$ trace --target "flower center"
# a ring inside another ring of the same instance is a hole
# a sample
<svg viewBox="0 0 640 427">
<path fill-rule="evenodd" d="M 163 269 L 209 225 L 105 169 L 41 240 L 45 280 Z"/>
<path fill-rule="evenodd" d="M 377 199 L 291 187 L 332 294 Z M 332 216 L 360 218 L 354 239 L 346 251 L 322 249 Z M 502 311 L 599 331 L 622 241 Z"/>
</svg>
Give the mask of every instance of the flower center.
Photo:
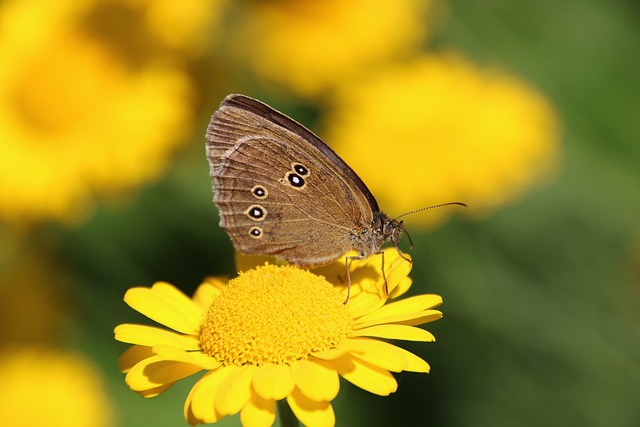
<svg viewBox="0 0 640 427">
<path fill-rule="evenodd" d="M 241 274 L 238 278 L 231 280 L 226 288 L 214 299 L 205 316 L 201 331 L 200 342 L 204 352 L 226 365 L 263 364 L 267 363 L 286 364 L 305 358 L 312 352 L 326 350 L 341 342 L 351 330 L 351 317 L 343 303 L 342 298 L 324 278 L 292 266 L 275 266 L 267 264 Z"/>
</svg>

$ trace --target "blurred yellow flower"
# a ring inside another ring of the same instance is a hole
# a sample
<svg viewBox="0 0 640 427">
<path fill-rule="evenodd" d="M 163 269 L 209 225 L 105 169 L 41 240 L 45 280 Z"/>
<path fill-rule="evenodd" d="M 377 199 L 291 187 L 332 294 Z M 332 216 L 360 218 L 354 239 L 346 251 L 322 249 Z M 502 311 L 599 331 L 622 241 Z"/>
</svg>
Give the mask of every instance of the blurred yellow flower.
<svg viewBox="0 0 640 427">
<path fill-rule="evenodd" d="M 217 34 L 218 26 L 226 0 L 184 0 L 180 1 L 166 0 L 110 0 L 113 4 L 122 3 L 127 5 L 134 10 L 140 11 L 143 24 L 150 34 L 162 42 L 167 48 L 180 50 L 181 54 L 199 53 L 206 48 L 210 47 Z"/>
<path fill-rule="evenodd" d="M 38 427 L 107 427 L 115 425 L 113 409 L 105 390 L 101 376 L 91 363 L 82 356 L 52 348 L 26 347 L 13 349 L 5 348 L 0 351 L 0 425 L 5 426 Z"/>
<path fill-rule="evenodd" d="M 425 17 L 432 1 L 420 0 L 341 0 L 307 1 L 284 0 L 279 1 L 251 2 L 239 27 L 234 52 L 242 57 L 262 77 L 307 96 L 316 96 L 331 88 L 338 82 L 347 81 L 368 72 L 373 67 L 391 58 L 398 58 L 415 51 L 424 40 L 426 34 Z"/>
<path fill-rule="evenodd" d="M 207 371 L 192 389 L 185 404 L 185 417 L 190 424 L 217 422 L 228 415 L 239 413 L 243 426 L 273 425 L 277 401 L 285 399 L 298 419 L 307 426 L 332 426 L 336 422 L 331 402 L 339 392 L 339 376 L 368 391 L 383 396 L 396 392 L 397 383 L 390 371 L 429 372 L 429 365 L 418 356 L 379 338 L 429 342 L 435 340 L 432 334 L 415 326 L 441 318 L 442 313 L 432 308 L 442 303 L 438 295 L 421 295 L 389 303 L 379 287 L 353 292 L 347 304 L 343 303 L 345 293 L 337 290 L 321 276 L 294 267 L 265 265 L 241 274 L 227 284 L 217 279 L 211 279 L 202 284 L 191 300 L 169 283 L 157 283 L 150 288 L 133 288 L 126 293 L 125 300 L 131 307 L 174 331 L 148 326 L 125 324 L 115 328 L 115 339 L 134 345 L 121 356 L 120 363 L 129 387 L 146 397 L 157 396 L 178 381 L 202 370 Z M 392 293 L 410 271 L 410 264 L 389 252 L 388 283 Z M 355 287 L 369 274 L 372 283 L 380 283 L 380 269 L 369 268 L 351 276 Z"/>
<path fill-rule="evenodd" d="M 0 219 L 21 223 L 42 219 L 73 220 L 95 193 L 105 193 L 134 187 L 159 175 L 165 167 L 172 150 L 180 143 L 190 125 L 190 81 L 180 68 L 164 64 L 139 64 L 135 71 L 108 45 L 81 32 L 78 28 L 79 11 L 57 5 L 67 3 L 42 0 L 9 0 L 0 4 L 0 57 L 4 58 L 0 71 L 0 210 Z"/>
<path fill-rule="evenodd" d="M 393 216 L 428 205 L 457 200 L 466 202 L 473 213 L 485 212 L 515 198 L 529 186 L 552 170 L 557 159 L 559 142 L 558 120 L 552 107 L 545 97 L 522 81 L 497 70 L 480 68 L 457 54 L 433 54 L 420 56 L 410 62 L 391 66 L 368 79 L 344 85 L 335 98 L 335 107 L 325 118 L 326 129 L 322 134 L 364 180 L 387 213 Z M 444 208 L 405 218 L 408 222 L 433 224 L 457 209 Z"/>
</svg>

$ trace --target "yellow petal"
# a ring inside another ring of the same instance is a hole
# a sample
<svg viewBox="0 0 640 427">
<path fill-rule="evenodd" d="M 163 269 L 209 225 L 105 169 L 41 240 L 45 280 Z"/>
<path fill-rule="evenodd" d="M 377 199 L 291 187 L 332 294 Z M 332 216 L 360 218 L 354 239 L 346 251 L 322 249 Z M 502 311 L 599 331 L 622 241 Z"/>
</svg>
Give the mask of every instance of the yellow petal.
<svg viewBox="0 0 640 427">
<path fill-rule="evenodd" d="M 363 336 L 402 340 L 412 341 L 431 342 L 435 341 L 435 337 L 429 332 L 425 330 L 411 326 L 394 324 L 383 324 L 355 330 L 351 333 L 351 336 Z"/>
<path fill-rule="evenodd" d="M 157 282 L 151 286 L 151 290 L 157 294 L 162 296 L 173 305 L 175 311 L 178 312 L 186 318 L 190 317 L 192 321 L 199 325 L 203 313 L 200 307 L 195 304 L 191 298 L 190 298 L 172 284 L 165 282 Z"/>
<path fill-rule="evenodd" d="M 336 371 L 331 367 L 330 363 L 316 359 L 303 360 L 296 361 L 291 367 L 291 375 L 298 389 L 307 397 L 316 401 L 330 401 L 334 399 L 338 393 L 339 389 L 339 377 Z"/>
<path fill-rule="evenodd" d="M 402 354 L 396 351 L 398 347 L 382 341 L 364 338 L 355 338 L 351 339 L 346 339 L 337 346 L 342 349 L 346 349 L 350 354 L 375 366 L 395 372 L 401 372 L 405 364 L 405 360 Z"/>
<path fill-rule="evenodd" d="M 366 323 L 374 319 L 377 319 L 394 316 L 400 314 L 420 312 L 437 306 L 442 303 L 442 299 L 439 295 L 429 294 L 423 294 L 387 304 L 374 312 L 360 318 L 358 322 Z"/>
<path fill-rule="evenodd" d="M 189 407 L 189 411 L 185 410 L 187 414 L 191 413 L 193 417 L 203 423 L 213 423 L 226 416 L 216 411 L 215 404 L 216 397 L 221 383 L 230 375 L 238 369 L 236 366 L 227 366 L 214 371 L 211 371 L 204 375 L 194 386 L 188 398 L 186 403 Z"/>
<path fill-rule="evenodd" d="M 195 392 L 195 386 L 191 388 L 191 389 L 184 404 L 183 409 L 183 414 L 186 421 L 191 425 L 195 425 L 204 421 L 197 418 L 192 409 L 192 399 Z"/>
<path fill-rule="evenodd" d="M 123 324 L 116 327 L 114 331 L 116 340 L 128 343 L 151 347 L 155 345 L 165 345 L 187 350 L 200 350 L 199 340 L 196 337 L 192 336 L 178 334 L 174 332 L 152 326 L 129 324 Z"/>
<path fill-rule="evenodd" d="M 412 279 L 408 276 L 401 279 L 397 285 L 397 286 L 393 288 L 390 292 L 389 299 L 394 299 L 406 293 L 410 288 L 412 284 Z"/>
<path fill-rule="evenodd" d="M 125 373 L 129 371 L 135 365 L 143 360 L 155 355 L 150 347 L 144 346 L 133 345 L 124 352 L 120 357 L 118 361 L 120 371 Z"/>
<path fill-rule="evenodd" d="M 407 325 L 416 325 L 421 324 L 438 319 L 442 317 L 442 313 L 436 310 L 423 310 L 425 311 L 390 314 L 386 316 L 378 317 L 373 313 L 367 316 L 367 321 L 363 321 L 359 319 L 355 322 L 353 328 L 355 329 L 359 329 L 380 324 L 384 324 L 397 323 Z M 425 319 L 426 321 L 418 323 L 416 319 Z"/>
<path fill-rule="evenodd" d="M 245 404 L 249 401 L 251 394 L 251 382 L 254 374 L 257 368 L 255 365 L 245 365 L 238 368 L 222 381 L 216 395 L 215 402 L 216 410 L 220 413 L 226 415 L 234 414 L 240 411 Z"/>
<path fill-rule="evenodd" d="M 157 355 L 141 361 L 130 369 L 125 378 L 126 382 L 133 391 L 143 391 L 152 389 L 167 384 L 172 384 L 179 380 L 194 374 L 200 371 L 201 367 L 190 364 L 178 362 L 160 360 Z"/>
<path fill-rule="evenodd" d="M 264 399 L 253 392 L 249 401 L 241 410 L 240 415 L 241 422 L 243 426 L 262 427 L 269 427 L 273 425 L 276 415 L 275 400 L 268 399 Z"/>
<path fill-rule="evenodd" d="M 403 321 L 395 322 L 395 323 L 404 325 L 413 326 L 422 325 L 439 319 L 443 317 L 442 312 L 435 310 L 426 310 L 420 314 L 416 317 L 408 319 Z"/>
<path fill-rule="evenodd" d="M 132 288 L 127 291 L 124 298 L 125 302 L 134 309 L 155 321 L 179 332 L 190 335 L 197 335 L 199 329 L 202 312 L 190 299 L 176 288 L 167 283 L 158 282 L 151 288 Z"/>
<path fill-rule="evenodd" d="M 389 372 L 350 355 L 345 355 L 342 358 L 332 361 L 332 366 L 334 366 L 342 377 L 353 384 L 369 392 L 382 396 L 386 396 L 397 390 L 397 382 Z"/>
<path fill-rule="evenodd" d="M 221 362 L 219 362 L 211 357 L 203 353 L 197 352 L 190 353 L 190 359 L 192 362 L 194 364 L 202 367 L 202 369 L 211 370 L 219 368 L 221 366 Z"/>
<path fill-rule="evenodd" d="M 352 298 L 347 302 L 346 306 L 352 318 L 357 319 L 369 313 L 374 312 L 385 304 L 386 300 L 374 294 L 369 294 L 365 292 L 357 295 L 357 296 Z"/>
<path fill-rule="evenodd" d="M 397 347 L 397 351 L 404 355 L 405 360 L 405 364 L 403 370 L 407 371 L 416 372 L 427 373 L 430 371 L 430 367 L 428 363 L 418 356 L 402 348 Z"/>
<path fill-rule="evenodd" d="M 312 355 L 313 356 L 319 359 L 326 360 L 333 360 L 342 356 L 346 353 L 346 350 L 343 350 L 335 348 L 330 349 L 318 352 L 313 352 Z"/>
<path fill-rule="evenodd" d="M 176 383 L 170 383 L 172 384 L 168 384 L 161 386 L 145 390 L 137 391 L 136 392 L 145 398 L 149 398 L 156 397 L 164 392 L 173 386 Z"/>
<path fill-rule="evenodd" d="M 308 427 L 333 427 L 335 424 L 335 415 L 332 407 L 330 403 L 326 401 L 316 401 L 309 399 L 298 389 L 294 388 L 293 392 L 287 397 L 287 401 L 292 411 L 301 423 Z"/>
<path fill-rule="evenodd" d="M 154 346 L 153 351 L 161 360 L 181 362 L 199 366 L 201 369 L 212 370 L 217 368 L 222 364 L 206 354 L 199 352 L 188 352 L 168 346 Z"/>
<path fill-rule="evenodd" d="M 410 272 L 412 268 L 412 263 L 400 257 L 396 257 L 391 260 L 389 267 L 386 272 L 387 284 L 388 284 L 390 293 L 392 293 L 404 277 L 407 277 Z M 411 259 L 409 254 L 404 254 L 407 258 Z"/>
<path fill-rule="evenodd" d="M 199 286 L 193 296 L 193 301 L 203 312 L 207 310 L 211 304 L 212 301 L 226 285 L 227 280 L 223 278 L 209 277 Z"/>
<path fill-rule="evenodd" d="M 283 399 L 293 391 L 294 383 L 291 374 L 291 367 L 288 365 L 266 364 L 257 369 L 253 377 L 252 385 L 257 394 L 264 399 L 279 400 Z"/>
</svg>

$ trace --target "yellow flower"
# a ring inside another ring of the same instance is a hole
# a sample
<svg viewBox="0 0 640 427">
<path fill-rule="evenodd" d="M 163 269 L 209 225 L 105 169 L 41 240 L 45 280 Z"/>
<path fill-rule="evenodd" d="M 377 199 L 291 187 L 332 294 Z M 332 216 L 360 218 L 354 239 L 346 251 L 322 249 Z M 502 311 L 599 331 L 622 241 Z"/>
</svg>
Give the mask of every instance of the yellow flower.
<svg viewBox="0 0 640 427">
<path fill-rule="evenodd" d="M 273 81 L 308 96 L 321 95 L 338 82 L 347 81 L 367 72 L 373 67 L 391 58 L 401 57 L 416 50 L 425 38 L 425 15 L 432 1 L 414 0 L 351 0 L 299 1 L 285 0 L 285 1 L 252 2 L 234 39 L 238 43 L 233 52 L 241 56 L 266 80 Z"/>
<path fill-rule="evenodd" d="M 226 284 L 213 278 L 202 284 L 191 300 L 169 283 L 157 283 L 150 288 L 133 288 L 126 293 L 125 300 L 131 307 L 173 331 L 150 326 L 124 324 L 115 329 L 115 339 L 134 345 L 121 356 L 120 363 L 129 387 L 146 397 L 157 396 L 178 381 L 202 370 L 207 371 L 193 387 L 185 403 L 185 417 L 191 424 L 216 422 L 228 415 L 239 413 L 244 426 L 269 426 L 275 421 L 275 401 L 285 399 L 298 419 L 307 426 L 332 426 L 336 422 L 331 402 L 339 394 L 339 376 L 365 390 L 383 396 L 396 392 L 397 383 L 390 371 L 429 372 L 429 365 L 417 356 L 380 338 L 431 342 L 435 338 L 428 332 L 415 326 L 441 318 L 441 312 L 432 308 L 442 303 L 438 295 L 421 295 L 389 303 L 380 291 L 379 258 L 373 257 L 369 265 L 362 263 L 352 276 L 354 291 L 368 278 L 378 289 L 358 289 L 344 305 L 344 292 L 335 288 L 321 276 L 290 266 L 265 265 L 246 272 Z M 411 264 L 398 258 L 393 249 L 386 253 L 386 274 L 392 294 L 402 284 Z"/>
<path fill-rule="evenodd" d="M 78 10 L 60 5 L 74 2 L 8 0 L 0 4 L 0 57 L 4 58 L 0 71 L 0 213 L 0 218 L 21 224 L 43 219 L 72 220 L 82 212 L 95 193 L 103 194 L 130 188 L 156 177 L 163 171 L 171 153 L 190 126 L 190 83 L 183 70 L 169 65 L 141 64 L 135 69 L 103 41 L 90 37 L 79 29 L 83 2 L 78 2 Z"/>
<path fill-rule="evenodd" d="M 468 203 L 471 212 L 486 212 L 515 198 L 537 180 L 549 173 L 555 164 L 559 145 L 558 120 L 553 108 L 545 97 L 519 79 L 495 69 L 483 69 L 455 54 L 432 54 L 419 57 L 409 62 L 391 66 L 372 77 L 343 86 L 335 98 L 335 107 L 326 118 L 326 131 L 321 133 L 364 180 L 378 200 L 382 209 L 392 216 L 428 205 L 457 200 Z M 457 208 L 445 208 L 406 217 L 406 221 L 434 224 Z"/>
<path fill-rule="evenodd" d="M 107 427 L 115 425 L 112 405 L 107 396 L 101 376 L 89 361 L 79 355 L 51 348 L 24 347 L 11 349 L 7 348 L 0 350 L 0 425 L 5 426 L 38 427 L 44 426 L 55 427 Z"/>
<path fill-rule="evenodd" d="M 171 0 L 110 0 L 112 4 L 123 3 L 141 14 L 141 21 L 146 30 L 154 37 L 163 43 L 169 49 L 179 49 L 181 54 L 190 53 L 198 53 L 210 46 L 215 36 L 219 19 L 221 18 L 223 6 L 227 3 L 227 0 L 183 0 L 178 2 Z"/>
</svg>

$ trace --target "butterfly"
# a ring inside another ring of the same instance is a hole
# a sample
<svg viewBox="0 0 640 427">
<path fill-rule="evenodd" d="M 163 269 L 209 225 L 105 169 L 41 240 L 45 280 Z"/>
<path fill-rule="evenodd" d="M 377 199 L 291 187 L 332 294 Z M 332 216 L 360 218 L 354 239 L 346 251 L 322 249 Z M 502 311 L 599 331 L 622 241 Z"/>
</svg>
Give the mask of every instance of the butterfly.
<svg viewBox="0 0 640 427">
<path fill-rule="evenodd" d="M 277 256 L 297 266 L 308 268 L 324 265 L 339 259 L 352 249 L 358 254 L 347 257 L 347 276 L 350 284 L 349 265 L 352 260 L 366 258 L 373 254 L 384 254 L 381 249 L 386 242 L 391 242 L 402 258 L 411 262 L 398 247 L 405 231 L 403 221 L 391 218 L 381 211 L 375 198 L 359 176 L 327 145 L 311 131 L 299 123 L 258 100 L 240 94 L 233 94 L 226 97 L 212 117 L 206 133 L 206 149 L 214 191 L 214 202 L 220 213 L 220 225 L 228 234 L 238 252 L 249 255 L 264 255 Z M 381 267 L 386 289 L 383 255 Z M 456 201 L 447 204 L 464 204 Z"/>
</svg>

